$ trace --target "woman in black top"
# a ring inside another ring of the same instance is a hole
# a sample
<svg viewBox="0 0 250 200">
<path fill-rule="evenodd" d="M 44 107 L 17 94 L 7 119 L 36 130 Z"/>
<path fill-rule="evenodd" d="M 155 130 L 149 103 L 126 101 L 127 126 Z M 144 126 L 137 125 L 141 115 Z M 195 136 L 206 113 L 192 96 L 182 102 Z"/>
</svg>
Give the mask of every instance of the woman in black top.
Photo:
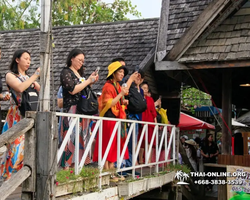
<svg viewBox="0 0 250 200">
<path fill-rule="evenodd" d="M 73 49 L 69 54 L 66 63 L 67 66 L 63 69 L 60 75 L 60 79 L 63 90 L 63 112 L 77 114 L 77 104 L 80 98 L 80 92 L 86 87 L 95 83 L 98 79 L 98 75 L 93 72 L 86 80 L 83 76 L 83 74 L 80 74 L 79 71 L 82 67 L 85 58 L 84 54 L 81 50 L 77 49 Z M 73 165 L 75 158 L 74 159 L 75 145 L 75 135 L 76 134 L 72 133 L 70 140 L 67 144 L 63 153 L 60 165 L 65 168 L 67 168 Z M 88 139 L 87 126 L 87 120 L 80 119 L 79 136 L 79 159 L 82 158 L 86 144 Z M 67 117 L 62 117 L 61 138 L 65 137 L 72 120 Z M 88 157 L 85 162 L 85 164 L 91 163 Z"/>
<path fill-rule="evenodd" d="M 214 141 L 213 140 L 213 135 L 211 134 L 207 134 L 206 138 L 205 139 L 201 148 L 201 155 L 202 153 L 204 163 L 216 163 L 216 156 L 218 156 L 219 152 L 218 147 Z"/>
<path fill-rule="evenodd" d="M 213 140 L 213 135 L 208 133 L 202 145 L 201 150 L 201 154 L 203 157 L 203 163 L 216 163 L 216 156 L 218 156 L 219 152 L 218 147 L 214 141 Z M 205 169 L 206 173 L 215 171 L 213 167 L 206 167 Z M 206 189 L 209 191 L 211 191 L 213 186 L 212 184 L 208 184 Z M 206 177 L 207 181 L 208 179 L 210 183 L 213 178 L 213 177 L 209 176 L 211 177 Z"/>
</svg>

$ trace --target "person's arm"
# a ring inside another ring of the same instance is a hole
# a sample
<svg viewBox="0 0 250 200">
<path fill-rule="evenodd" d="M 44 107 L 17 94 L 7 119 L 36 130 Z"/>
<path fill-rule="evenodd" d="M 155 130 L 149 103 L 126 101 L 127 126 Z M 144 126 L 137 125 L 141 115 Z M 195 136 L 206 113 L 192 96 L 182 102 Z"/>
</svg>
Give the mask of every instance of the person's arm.
<svg viewBox="0 0 250 200">
<path fill-rule="evenodd" d="M 121 92 L 113 99 L 111 103 L 111 107 L 115 106 L 118 101 L 127 93 L 129 92 L 129 88 L 127 87 L 121 87 Z"/>
<path fill-rule="evenodd" d="M 59 108 L 63 108 L 63 90 L 62 86 L 60 86 L 58 91 L 57 94 L 57 105 Z"/>
<path fill-rule="evenodd" d="M 63 98 L 58 98 L 57 100 L 57 104 L 59 108 L 63 108 Z"/>
<path fill-rule="evenodd" d="M 155 116 L 154 121 L 156 124 L 157 122 L 157 118 Z"/>
<path fill-rule="evenodd" d="M 37 91 L 38 93 L 40 90 L 40 84 L 39 83 L 35 81 L 34 83 L 35 87 L 35 88 Z"/>
<path fill-rule="evenodd" d="M 201 151 L 201 155 L 204 157 L 208 158 L 209 156 L 205 154 L 204 153 L 202 149 Z"/>
<path fill-rule="evenodd" d="M 65 89 L 66 88 L 72 96 L 78 93 L 84 89 L 86 87 L 95 81 L 98 77 L 98 75 L 95 75 L 94 71 L 91 75 L 90 75 L 88 79 L 79 84 L 75 84 L 73 80 L 72 73 L 69 71 L 71 69 L 66 70 L 62 70 L 64 71 L 61 73 L 61 80 L 65 80 L 62 82 L 62 86 L 63 84 Z"/>
<path fill-rule="evenodd" d="M 130 88 L 131 84 L 135 81 L 138 76 L 138 72 L 135 72 L 132 74 L 131 75 L 126 83 L 128 88 Z"/>
<path fill-rule="evenodd" d="M 8 85 L 16 91 L 16 92 L 21 93 L 24 91 L 33 83 L 38 79 L 40 71 L 40 68 L 38 68 L 34 74 L 28 79 L 23 82 L 20 82 L 15 75 L 11 73 L 7 73 L 6 76 L 6 81 L 7 85 Z"/>
</svg>

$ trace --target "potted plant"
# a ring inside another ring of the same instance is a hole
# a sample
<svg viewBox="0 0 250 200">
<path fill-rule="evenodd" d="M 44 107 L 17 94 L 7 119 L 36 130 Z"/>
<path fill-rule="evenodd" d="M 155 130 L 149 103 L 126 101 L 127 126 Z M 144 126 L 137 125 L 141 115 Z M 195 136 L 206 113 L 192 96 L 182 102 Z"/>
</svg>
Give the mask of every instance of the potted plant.
<svg viewBox="0 0 250 200">
<path fill-rule="evenodd" d="M 57 172 L 56 177 L 56 196 L 60 196 L 64 195 L 69 194 L 86 191 L 90 191 L 98 187 L 99 181 L 101 177 L 101 181 L 101 185 L 109 185 L 110 174 L 106 172 L 107 173 L 102 173 L 102 177 L 99 173 L 100 173 L 98 168 L 88 167 L 83 167 L 79 175 L 75 175 L 74 170 L 75 169 L 63 170 Z"/>
</svg>

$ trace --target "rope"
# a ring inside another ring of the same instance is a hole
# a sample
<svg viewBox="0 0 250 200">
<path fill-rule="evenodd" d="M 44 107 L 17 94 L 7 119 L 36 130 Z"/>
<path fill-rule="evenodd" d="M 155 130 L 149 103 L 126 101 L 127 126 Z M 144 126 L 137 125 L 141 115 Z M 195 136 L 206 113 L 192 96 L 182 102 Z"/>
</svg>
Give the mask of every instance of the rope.
<svg viewBox="0 0 250 200">
<path fill-rule="evenodd" d="M 219 121 L 216 117 L 214 113 L 210 107 L 209 105 L 209 109 L 213 115 L 213 116 L 219 125 L 221 129 L 222 127 L 222 126 Z M 188 73 L 194 83 L 198 90 L 200 90 L 200 89 L 193 77 L 189 71 L 188 69 L 187 71 Z M 206 90 L 208 92 L 205 92 L 211 96 L 209 92 Z M 217 109 L 216 104 L 215 106 L 217 110 L 218 111 L 220 110 Z M 213 100 L 211 97 L 211 99 L 213 105 Z M 221 112 L 217 112 L 219 113 Z"/>
<path fill-rule="evenodd" d="M 212 97 L 211 99 L 212 103 L 216 109 L 219 114 L 219 115 L 221 118 L 224 124 L 231 135 L 232 137 L 232 133 L 228 126 L 228 125 L 225 120 L 221 114 L 221 113 L 215 103 Z M 204 90 L 205 90 L 206 93 L 210 95 L 210 94 L 201 78 L 199 75 L 199 72 L 198 74 L 197 70 L 194 71 L 197 73 L 199 80 L 202 85 Z"/>
</svg>

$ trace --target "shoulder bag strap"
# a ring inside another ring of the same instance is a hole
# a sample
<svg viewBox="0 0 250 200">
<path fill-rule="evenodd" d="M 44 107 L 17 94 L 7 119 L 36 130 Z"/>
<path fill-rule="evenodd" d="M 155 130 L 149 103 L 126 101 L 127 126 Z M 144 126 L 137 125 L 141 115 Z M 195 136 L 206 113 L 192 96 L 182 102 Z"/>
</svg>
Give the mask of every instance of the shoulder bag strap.
<svg viewBox="0 0 250 200">
<path fill-rule="evenodd" d="M 112 85 L 113 85 L 116 91 L 117 95 L 119 95 L 119 93 L 117 89 L 113 83 L 109 83 Z M 121 106 L 121 99 L 119 99 L 120 104 Z"/>
<path fill-rule="evenodd" d="M 17 106 L 19 106 L 16 96 L 12 88 L 7 84 L 6 84 L 11 94 L 11 95 Z M 22 82 L 23 82 L 22 79 L 18 77 L 15 73 L 8 71 L 5 75 L 6 78 L 7 73 L 10 73 L 14 75 Z"/>
</svg>

